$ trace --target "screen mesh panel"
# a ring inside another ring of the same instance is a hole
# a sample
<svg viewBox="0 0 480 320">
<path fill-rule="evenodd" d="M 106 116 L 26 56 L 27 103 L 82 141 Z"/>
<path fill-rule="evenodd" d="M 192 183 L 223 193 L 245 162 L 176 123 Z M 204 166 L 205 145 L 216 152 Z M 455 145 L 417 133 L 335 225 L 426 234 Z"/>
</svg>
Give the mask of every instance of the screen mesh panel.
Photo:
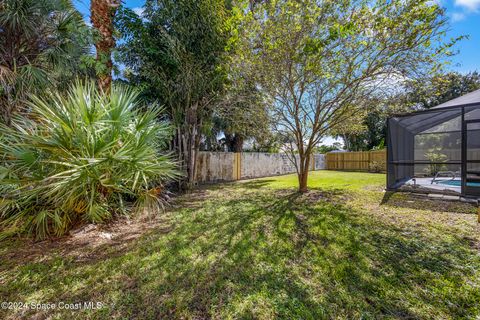
<svg viewBox="0 0 480 320">
<path fill-rule="evenodd" d="M 388 120 L 388 159 L 387 180 L 388 188 L 397 189 L 404 185 L 422 185 L 426 188 L 431 188 L 435 190 L 442 190 L 441 184 L 448 180 L 453 180 L 445 187 L 451 189 L 460 188 L 462 153 L 462 107 L 444 110 L 438 109 L 401 117 L 393 117 Z M 473 117 L 479 109 L 475 108 L 470 110 Z"/>
<path fill-rule="evenodd" d="M 465 110 L 465 120 L 480 120 L 480 107 L 466 107 Z"/>
</svg>

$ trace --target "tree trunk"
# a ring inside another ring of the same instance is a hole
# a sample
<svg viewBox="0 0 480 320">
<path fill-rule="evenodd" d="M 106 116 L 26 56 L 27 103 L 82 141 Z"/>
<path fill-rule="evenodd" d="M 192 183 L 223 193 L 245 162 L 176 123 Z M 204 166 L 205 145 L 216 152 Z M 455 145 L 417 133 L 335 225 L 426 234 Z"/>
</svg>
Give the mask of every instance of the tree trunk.
<svg viewBox="0 0 480 320">
<path fill-rule="evenodd" d="M 234 150 L 234 136 L 232 134 L 224 133 L 225 139 L 225 143 L 228 152 L 233 152 Z"/>
<path fill-rule="evenodd" d="M 184 118 L 184 122 L 178 130 L 180 148 L 178 148 L 178 158 L 182 166 L 182 168 L 185 174 L 185 178 L 180 182 L 180 188 L 188 190 L 194 187 L 196 175 L 196 163 L 200 142 L 200 132 L 201 122 L 198 121 L 198 110 L 199 106 L 197 102 L 187 108 Z"/>
<path fill-rule="evenodd" d="M 306 171 L 300 174 L 299 177 L 299 192 L 302 193 L 306 193 L 308 190 L 308 170 L 306 170 Z"/>
<path fill-rule="evenodd" d="M 236 134 L 233 143 L 233 151 L 239 153 L 243 151 L 243 147 L 244 139 L 242 135 Z"/>
<path fill-rule="evenodd" d="M 225 143 L 227 147 L 227 151 L 230 152 L 242 152 L 243 150 L 244 137 L 239 134 L 229 134 L 225 133 Z"/>
<path fill-rule="evenodd" d="M 345 150 L 349 151 L 350 149 L 350 145 L 348 137 L 346 134 L 340 136 L 342 137 L 344 144 L 344 150 Z"/>
<path fill-rule="evenodd" d="M 299 155 L 300 159 L 300 163 L 298 176 L 299 184 L 299 191 L 300 193 L 304 193 L 308 191 L 308 179 L 310 160 L 310 154 L 306 153 L 308 154 Z"/>
<path fill-rule="evenodd" d="M 100 90 L 105 93 L 109 93 L 111 88 L 112 78 L 112 69 L 113 65 L 111 55 L 112 50 L 115 46 L 115 40 L 113 36 L 114 27 L 113 26 L 113 20 L 117 9 L 120 4 L 121 0 L 91 0 L 91 21 L 93 26 L 98 32 L 98 38 L 95 42 L 96 54 L 96 62 L 103 65 L 98 74 L 98 85 Z"/>
<path fill-rule="evenodd" d="M 182 170 L 185 164 L 184 157 L 183 136 L 183 134 L 181 129 L 182 128 L 178 127 L 177 128 L 175 136 L 175 141 L 174 152 L 177 154 L 178 162 L 182 167 Z M 183 189 L 183 181 L 179 179 L 178 183 L 178 187 L 180 190 Z"/>
</svg>

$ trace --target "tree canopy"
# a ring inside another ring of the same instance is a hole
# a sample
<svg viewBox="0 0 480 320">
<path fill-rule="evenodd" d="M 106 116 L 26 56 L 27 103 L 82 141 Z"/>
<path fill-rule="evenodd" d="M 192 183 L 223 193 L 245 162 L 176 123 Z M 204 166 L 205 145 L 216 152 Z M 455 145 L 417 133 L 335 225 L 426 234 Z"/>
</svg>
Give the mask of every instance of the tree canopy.
<svg viewBox="0 0 480 320">
<path fill-rule="evenodd" d="M 402 89 L 395 94 L 379 99 L 369 99 L 366 101 L 368 112 L 366 113 L 358 112 L 354 118 L 344 122 L 335 130 L 334 135 L 341 136 L 347 149 L 354 151 L 370 150 L 374 148 L 378 148 L 384 145 L 386 133 L 386 119 L 393 114 L 398 113 L 403 113 L 418 110 L 428 109 L 471 92 L 480 88 L 480 76 L 478 72 L 474 72 L 463 74 L 456 72 L 448 72 L 446 73 L 437 73 L 424 78 L 406 81 L 402 85 Z"/>
<path fill-rule="evenodd" d="M 90 33 L 81 15 L 73 6 L 70 0 L 2 0 L 0 6 L 0 104 L 3 121 L 9 123 L 14 112 L 24 107 L 28 94 L 39 94 L 52 87 L 68 88 L 68 81 L 86 72 L 91 40 Z"/>
<path fill-rule="evenodd" d="M 472 72 L 464 74 L 456 72 L 449 72 L 445 73 L 439 73 L 425 79 L 421 79 L 416 81 L 411 81 L 407 82 L 406 91 L 405 104 L 413 109 L 428 109 L 476 90 L 480 88 L 480 74 L 477 72 Z"/>
<path fill-rule="evenodd" d="M 237 62 L 251 68 L 251 74 L 261 88 L 273 102 L 276 130 L 288 137 L 292 159 L 297 166 L 301 192 L 306 190 L 310 154 L 317 143 L 332 129 L 352 114 L 353 103 L 380 89 L 384 83 L 393 77 L 415 78 L 438 69 L 444 57 L 449 55 L 452 43 L 445 42 L 444 38 L 448 25 L 444 10 L 429 1 L 405 0 L 387 1 L 355 1 L 351 0 L 333 1 L 313 1 L 273 0 L 254 4 L 244 2 L 243 7 L 235 9 L 236 17 L 241 20 L 239 32 L 235 40 L 242 49 Z M 298 152 L 299 161 L 292 155 Z"/>
<path fill-rule="evenodd" d="M 172 143 L 184 168 L 187 186 L 194 182 L 196 157 L 199 148 L 202 131 L 212 112 L 212 107 L 223 89 L 225 74 L 222 66 L 225 56 L 225 47 L 228 39 L 227 26 L 227 10 L 223 0 L 203 0 L 199 1 L 187 0 L 147 0 L 142 17 L 137 16 L 133 11 L 127 9 L 120 13 L 118 25 L 125 37 L 125 42 L 119 47 L 120 59 L 127 67 L 125 78 L 132 84 L 140 87 L 145 98 L 151 101 L 156 100 L 167 107 L 168 115 L 176 129 L 176 137 Z"/>
</svg>

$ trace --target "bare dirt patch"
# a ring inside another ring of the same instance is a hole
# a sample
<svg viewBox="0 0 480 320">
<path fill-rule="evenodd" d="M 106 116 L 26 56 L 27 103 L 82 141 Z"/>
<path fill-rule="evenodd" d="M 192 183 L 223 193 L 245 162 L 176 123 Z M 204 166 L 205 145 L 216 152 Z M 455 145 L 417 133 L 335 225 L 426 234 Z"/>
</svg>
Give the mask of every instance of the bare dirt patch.
<svg viewBox="0 0 480 320">
<path fill-rule="evenodd" d="M 46 260 L 51 259 L 53 254 L 59 255 L 63 257 L 71 257 L 77 261 L 90 261 L 94 259 L 99 260 L 106 255 L 110 256 L 124 252 L 136 240 L 148 232 L 152 231 L 164 233 L 171 231 L 171 226 L 167 218 L 161 217 L 146 220 L 121 218 L 107 225 L 97 225 L 89 224 L 73 230 L 68 235 L 37 242 L 30 239 L 18 239 L 13 241 L 10 246 L 2 256 L 1 260 L 8 261 L 15 261 L 17 266 L 22 263 L 39 262 Z"/>
</svg>

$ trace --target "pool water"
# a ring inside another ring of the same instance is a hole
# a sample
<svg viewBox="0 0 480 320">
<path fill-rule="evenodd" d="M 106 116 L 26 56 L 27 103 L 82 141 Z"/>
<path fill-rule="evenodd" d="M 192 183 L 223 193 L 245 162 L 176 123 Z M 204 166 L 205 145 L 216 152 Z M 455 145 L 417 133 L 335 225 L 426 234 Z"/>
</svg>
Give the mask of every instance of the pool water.
<svg viewBox="0 0 480 320">
<path fill-rule="evenodd" d="M 461 185 L 461 180 L 441 180 L 437 182 L 439 183 L 437 184 L 442 184 L 452 186 L 456 186 L 460 187 Z M 480 187 L 480 183 L 474 182 L 470 182 L 466 184 L 468 185 L 466 186 L 473 187 Z"/>
</svg>

